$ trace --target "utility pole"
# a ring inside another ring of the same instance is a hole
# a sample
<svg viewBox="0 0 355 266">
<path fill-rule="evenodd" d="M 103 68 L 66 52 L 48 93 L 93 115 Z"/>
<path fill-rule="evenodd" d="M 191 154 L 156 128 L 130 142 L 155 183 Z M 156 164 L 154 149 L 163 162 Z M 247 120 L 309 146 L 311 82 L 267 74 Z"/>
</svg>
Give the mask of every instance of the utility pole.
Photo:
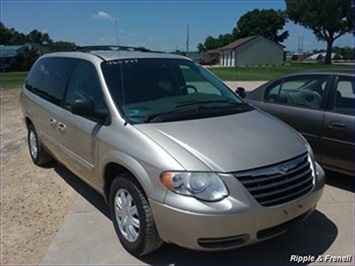
<svg viewBox="0 0 355 266">
<path fill-rule="evenodd" d="M 300 53 L 304 52 L 303 51 L 304 37 L 298 37 L 298 52 Z"/>
<path fill-rule="evenodd" d="M 187 24 L 187 33 L 186 48 L 186 56 L 188 56 L 189 50 L 189 24 Z"/>
</svg>

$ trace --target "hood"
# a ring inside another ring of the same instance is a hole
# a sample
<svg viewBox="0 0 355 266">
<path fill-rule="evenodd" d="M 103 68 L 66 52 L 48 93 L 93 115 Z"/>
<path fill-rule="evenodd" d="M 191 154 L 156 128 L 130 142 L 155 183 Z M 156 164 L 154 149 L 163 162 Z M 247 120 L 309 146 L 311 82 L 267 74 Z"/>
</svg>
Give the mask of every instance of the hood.
<svg viewBox="0 0 355 266">
<path fill-rule="evenodd" d="M 144 134 L 150 138 L 164 149 L 172 156 L 188 171 L 203 171 L 210 170 L 218 172 L 230 172 L 247 170 L 266 166 L 290 159 L 306 152 L 305 142 L 301 139 L 295 131 L 277 119 L 269 117 L 257 110 L 253 110 L 248 112 L 218 117 L 193 120 L 160 123 L 140 124 L 134 126 Z"/>
</svg>

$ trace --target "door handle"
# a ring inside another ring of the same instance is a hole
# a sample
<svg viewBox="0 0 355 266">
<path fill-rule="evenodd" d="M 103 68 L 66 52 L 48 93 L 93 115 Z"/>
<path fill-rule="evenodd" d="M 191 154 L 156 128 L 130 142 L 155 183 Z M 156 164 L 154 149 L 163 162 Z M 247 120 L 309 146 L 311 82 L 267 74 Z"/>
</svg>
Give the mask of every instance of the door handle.
<svg viewBox="0 0 355 266">
<path fill-rule="evenodd" d="M 67 126 L 64 124 L 60 122 L 61 123 L 58 123 L 57 127 L 59 131 L 64 132 L 66 130 Z"/>
<path fill-rule="evenodd" d="M 328 124 L 328 127 L 334 129 L 339 129 L 346 128 L 346 124 L 341 122 L 334 121 L 330 121 Z"/>
<path fill-rule="evenodd" d="M 51 125 L 55 125 L 57 122 L 57 120 L 51 117 L 49 119 L 49 124 Z"/>
</svg>

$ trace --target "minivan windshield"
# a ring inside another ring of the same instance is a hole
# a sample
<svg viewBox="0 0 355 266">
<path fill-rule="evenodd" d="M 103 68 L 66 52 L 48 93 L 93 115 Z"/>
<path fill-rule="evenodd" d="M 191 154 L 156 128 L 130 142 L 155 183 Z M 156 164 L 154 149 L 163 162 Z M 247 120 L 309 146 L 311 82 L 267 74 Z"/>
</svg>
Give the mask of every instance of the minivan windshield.
<svg viewBox="0 0 355 266">
<path fill-rule="evenodd" d="M 232 114 L 249 111 L 251 107 L 235 94 L 212 74 L 199 65 L 192 61 L 183 59 L 160 59 L 140 58 L 138 59 L 122 59 L 103 62 L 101 66 L 108 88 L 118 108 L 127 120 L 133 123 L 163 122 L 203 118 Z"/>
</svg>

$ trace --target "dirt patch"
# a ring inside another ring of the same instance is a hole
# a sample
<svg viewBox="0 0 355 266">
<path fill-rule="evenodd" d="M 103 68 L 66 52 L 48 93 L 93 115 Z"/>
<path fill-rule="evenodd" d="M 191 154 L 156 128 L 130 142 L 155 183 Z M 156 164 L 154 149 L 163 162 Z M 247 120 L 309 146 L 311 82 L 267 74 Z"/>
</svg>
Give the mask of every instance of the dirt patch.
<svg viewBox="0 0 355 266">
<path fill-rule="evenodd" d="M 53 238 L 63 222 L 64 218 L 75 200 L 77 194 L 73 188 L 65 182 L 63 178 L 53 168 L 59 166 L 54 163 L 44 168 L 38 167 L 33 164 L 28 153 L 27 144 L 27 133 L 19 102 L 20 89 L 1 89 L 1 203 L 1 264 L 39 264 L 46 252 Z"/>
</svg>

